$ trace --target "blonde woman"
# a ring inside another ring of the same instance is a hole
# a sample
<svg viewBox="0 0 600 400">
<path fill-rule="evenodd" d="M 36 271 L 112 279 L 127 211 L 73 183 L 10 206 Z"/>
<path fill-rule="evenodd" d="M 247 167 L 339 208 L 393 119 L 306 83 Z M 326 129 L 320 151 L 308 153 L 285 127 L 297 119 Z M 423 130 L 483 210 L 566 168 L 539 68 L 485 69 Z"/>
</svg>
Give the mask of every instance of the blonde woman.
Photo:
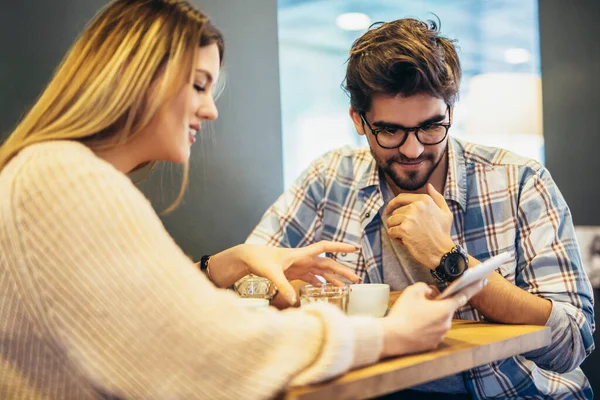
<svg viewBox="0 0 600 400">
<path fill-rule="evenodd" d="M 234 294 L 222 289 L 249 272 L 271 278 L 293 303 L 295 294 L 286 279 L 313 279 L 317 273 L 335 280 L 336 273 L 354 281 L 357 277 L 331 261 L 316 257 L 324 251 L 352 251 L 351 246 L 328 242 L 293 250 L 240 245 L 210 258 L 208 274 L 202 274 L 170 238 L 151 206 L 126 175 L 140 166 L 158 160 L 186 164 L 202 122 L 218 118 L 212 94 L 224 53 L 222 36 L 209 20 L 186 2 L 174 0 L 115 0 L 104 8 L 86 28 L 39 99 L 0 149 L 0 389 L 0 399 L 192 398 L 270 398 L 288 385 L 314 383 L 385 357 L 434 348 L 447 332 L 453 312 L 480 288 L 475 286 L 456 298 L 443 301 L 429 301 L 430 289 L 422 284 L 409 288 L 396 304 L 387 319 L 348 318 L 333 307 L 321 306 L 301 310 L 252 312 L 238 307 Z"/>
</svg>

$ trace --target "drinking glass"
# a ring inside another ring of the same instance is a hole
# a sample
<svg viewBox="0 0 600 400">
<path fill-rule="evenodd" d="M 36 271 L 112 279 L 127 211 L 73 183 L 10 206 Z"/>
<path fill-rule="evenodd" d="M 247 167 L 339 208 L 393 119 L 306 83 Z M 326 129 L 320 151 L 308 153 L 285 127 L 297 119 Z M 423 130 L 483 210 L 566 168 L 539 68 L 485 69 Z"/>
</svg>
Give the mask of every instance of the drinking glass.
<svg viewBox="0 0 600 400">
<path fill-rule="evenodd" d="M 316 286 L 308 284 L 300 287 L 299 294 L 301 306 L 305 306 L 309 304 L 322 302 L 331 304 L 339 308 L 345 313 L 347 309 L 348 299 L 348 286 L 339 287 L 328 283 L 321 286 Z"/>
</svg>

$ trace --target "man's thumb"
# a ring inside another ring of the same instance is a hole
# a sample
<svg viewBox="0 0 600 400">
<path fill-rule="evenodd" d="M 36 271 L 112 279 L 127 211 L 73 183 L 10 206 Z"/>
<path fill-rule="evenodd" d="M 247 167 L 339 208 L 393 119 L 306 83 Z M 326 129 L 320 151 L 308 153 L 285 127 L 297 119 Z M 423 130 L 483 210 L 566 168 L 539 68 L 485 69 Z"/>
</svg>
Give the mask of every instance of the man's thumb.
<svg viewBox="0 0 600 400">
<path fill-rule="evenodd" d="M 427 187 L 427 191 L 429 195 L 433 200 L 436 205 L 441 209 L 447 211 L 449 211 L 447 204 L 443 195 L 439 193 L 431 183 L 428 183 Z"/>
</svg>

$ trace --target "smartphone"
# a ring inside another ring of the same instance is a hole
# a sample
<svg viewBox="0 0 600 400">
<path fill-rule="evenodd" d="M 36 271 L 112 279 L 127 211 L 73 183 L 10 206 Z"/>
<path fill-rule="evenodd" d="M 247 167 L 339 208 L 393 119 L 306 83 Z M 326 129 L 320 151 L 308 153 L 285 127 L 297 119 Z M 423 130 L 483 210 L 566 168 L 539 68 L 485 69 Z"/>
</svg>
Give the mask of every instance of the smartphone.
<svg viewBox="0 0 600 400">
<path fill-rule="evenodd" d="M 436 297 L 436 301 L 450 297 L 459 292 L 463 289 L 476 282 L 486 278 L 500 266 L 514 257 L 512 253 L 506 252 L 495 256 L 472 268 L 468 268 L 462 276 L 450 284 L 441 294 Z"/>
</svg>

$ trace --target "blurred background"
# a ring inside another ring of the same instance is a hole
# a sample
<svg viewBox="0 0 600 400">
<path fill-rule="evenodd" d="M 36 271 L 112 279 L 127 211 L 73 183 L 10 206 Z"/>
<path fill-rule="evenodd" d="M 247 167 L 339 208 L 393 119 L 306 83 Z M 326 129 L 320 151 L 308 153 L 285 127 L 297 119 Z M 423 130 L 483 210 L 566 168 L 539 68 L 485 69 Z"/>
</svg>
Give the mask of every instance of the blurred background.
<svg viewBox="0 0 600 400">
<path fill-rule="evenodd" d="M 278 26 L 283 138 L 284 184 L 287 188 L 313 159 L 327 151 L 345 145 L 367 145 L 364 137 L 357 135 L 348 115 L 349 99 L 340 87 L 344 77 L 348 52 L 354 40 L 364 33 L 372 23 L 410 17 L 425 20 L 441 21 L 441 30 L 444 36 L 455 39 L 463 70 L 463 78 L 458 101 L 455 109 L 451 134 L 469 141 L 505 148 L 544 162 L 542 121 L 541 78 L 538 11 L 537 0 L 416 0 L 408 1 L 384 0 L 278 0 Z"/>
</svg>

